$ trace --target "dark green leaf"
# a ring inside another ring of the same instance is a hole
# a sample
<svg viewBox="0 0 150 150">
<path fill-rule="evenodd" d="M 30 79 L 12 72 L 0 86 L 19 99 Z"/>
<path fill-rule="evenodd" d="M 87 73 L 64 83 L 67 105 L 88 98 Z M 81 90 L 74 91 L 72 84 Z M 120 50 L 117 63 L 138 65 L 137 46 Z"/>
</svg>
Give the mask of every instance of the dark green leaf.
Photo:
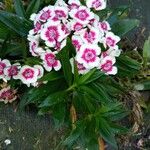
<svg viewBox="0 0 150 150">
<path fill-rule="evenodd" d="M 31 0 L 31 1 L 28 5 L 26 12 L 26 13 L 29 18 L 32 13 L 36 13 L 39 9 L 41 1 L 42 0 Z"/>
<path fill-rule="evenodd" d="M 31 23 L 25 19 L 17 16 L 17 15 L 7 12 L 3 11 L 0 11 L 0 21 L 2 22 L 11 29 L 17 33 L 22 36 L 26 36 L 31 28 Z"/>
<path fill-rule="evenodd" d="M 100 134 L 102 138 L 110 144 L 115 148 L 117 149 L 117 145 L 113 131 L 106 120 L 101 117 L 99 118 L 97 118 L 99 123 L 99 125 L 97 129 L 98 129 Z"/>
<path fill-rule="evenodd" d="M 52 71 L 52 72 L 46 74 L 39 80 L 42 81 L 52 81 L 57 80 L 63 78 L 63 75 L 59 72 Z"/>
<path fill-rule="evenodd" d="M 150 90 L 150 80 L 147 80 L 137 83 L 134 85 L 135 89 L 139 91 Z"/>
<path fill-rule="evenodd" d="M 64 76 L 69 86 L 73 85 L 72 84 L 72 76 L 73 78 L 72 73 L 72 68 L 70 62 L 69 53 L 71 52 L 72 48 L 71 40 L 68 38 L 67 41 L 67 45 L 61 50 L 57 56 L 59 60 L 60 59 L 61 60 L 62 68 L 63 68 Z"/>
<path fill-rule="evenodd" d="M 55 105 L 53 109 L 52 108 L 53 112 L 53 116 L 56 129 L 57 128 L 59 128 L 64 122 L 66 111 L 66 104 L 64 103 L 60 103 L 56 105 Z"/>
<path fill-rule="evenodd" d="M 125 35 L 126 34 L 133 29 L 139 25 L 139 20 L 135 19 L 125 19 L 123 20 L 124 19 L 120 20 L 113 24 L 112 29 L 112 30 L 116 35 L 121 36 Z"/>
<path fill-rule="evenodd" d="M 145 60 L 150 62 L 150 38 L 149 36 L 148 40 L 145 41 L 143 51 L 143 55 L 144 59 L 147 59 Z"/>
<path fill-rule="evenodd" d="M 58 104 L 63 101 L 65 100 L 66 93 L 64 91 L 61 91 L 51 94 L 45 99 L 44 100 L 39 106 L 40 107 L 50 107 L 54 105 Z"/>
<path fill-rule="evenodd" d="M 25 11 L 23 5 L 22 0 L 12 0 L 14 1 L 14 5 L 16 13 L 18 16 L 25 18 Z"/>
</svg>

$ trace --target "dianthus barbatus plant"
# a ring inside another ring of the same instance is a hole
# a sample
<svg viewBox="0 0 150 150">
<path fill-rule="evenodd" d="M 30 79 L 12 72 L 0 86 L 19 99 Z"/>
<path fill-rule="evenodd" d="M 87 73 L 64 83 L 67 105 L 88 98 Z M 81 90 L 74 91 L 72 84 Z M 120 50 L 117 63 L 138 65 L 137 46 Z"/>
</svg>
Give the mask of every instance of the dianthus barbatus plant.
<svg viewBox="0 0 150 150">
<path fill-rule="evenodd" d="M 9 83 L 15 80 L 27 85 L 29 89 L 24 95 L 20 103 L 20 107 L 24 106 L 30 103 L 35 103 L 39 109 L 39 114 L 52 113 L 54 120 L 55 126 L 59 127 L 64 124 L 71 128 L 68 137 L 64 141 L 59 143 L 66 145 L 70 148 L 80 145 L 81 148 L 94 150 L 103 149 L 103 139 L 117 149 L 117 144 L 114 136 L 127 130 L 115 122 L 125 117 L 127 113 L 120 102 L 118 102 L 118 94 L 124 89 L 119 84 L 112 76 L 118 76 L 117 72 L 120 70 L 119 75 L 130 75 L 140 69 L 140 65 L 131 59 L 121 55 L 121 50 L 118 45 L 118 42 L 122 39 L 112 32 L 107 13 L 108 9 L 105 13 L 107 19 L 106 21 L 102 15 L 106 6 L 106 0 L 85 0 L 87 1 L 71 0 L 65 1 L 61 0 L 57 0 L 54 5 L 49 5 L 45 7 L 37 13 L 32 13 L 29 20 L 33 21 L 33 28 L 29 32 L 27 39 L 29 43 L 30 60 L 24 53 L 24 60 L 18 61 L 17 60 L 11 64 L 9 60 L 5 59 L 0 59 L 0 78 Z M 1 12 L 0 17 L 5 25 L 9 22 L 5 20 L 6 17 L 16 17 L 18 20 L 23 18 Z M 16 30 L 14 24 L 9 23 L 9 26 L 19 34 L 24 37 L 24 31 L 20 30 L 21 31 Z M 30 14 L 31 8 L 36 1 L 32 1 L 31 5 L 27 10 L 27 14 Z M 20 2 L 19 0 L 15 4 L 16 9 Z M 126 32 L 136 26 L 135 25 L 124 31 Z M 23 20 L 26 21 L 26 26 L 30 24 L 27 20 Z M 25 25 L 20 23 L 22 28 Z M 129 21 L 123 23 L 129 23 Z"/>
</svg>

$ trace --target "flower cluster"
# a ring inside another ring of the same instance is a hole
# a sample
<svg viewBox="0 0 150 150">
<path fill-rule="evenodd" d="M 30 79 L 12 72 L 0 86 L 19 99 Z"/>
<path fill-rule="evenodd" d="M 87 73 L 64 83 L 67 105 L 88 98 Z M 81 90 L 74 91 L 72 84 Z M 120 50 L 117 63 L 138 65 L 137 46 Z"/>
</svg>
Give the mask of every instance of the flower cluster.
<svg viewBox="0 0 150 150">
<path fill-rule="evenodd" d="M 57 71 L 61 69 L 61 63 L 56 56 L 66 45 L 68 36 L 70 38 L 76 50 L 76 55 L 74 58 L 70 58 L 70 62 L 74 72 L 74 62 L 76 63 L 79 73 L 80 74 L 84 74 L 91 70 L 91 69 L 96 68 L 102 71 L 107 74 L 115 75 L 117 72 L 117 67 L 113 65 L 115 65 L 116 58 L 120 55 L 121 50 L 118 48 L 117 44 L 121 39 L 113 33 L 112 34 L 110 24 L 106 21 L 101 21 L 99 16 L 94 12 L 102 10 L 106 8 L 106 0 L 86 0 L 85 3 L 86 5 L 81 4 L 80 0 L 69 0 L 67 4 L 62 0 L 58 0 L 54 6 L 51 5 L 44 8 L 36 14 L 32 14 L 30 18 L 34 23 L 34 28 L 29 31 L 28 39 L 29 43 L 29 50 L 34 57 L 39 57 L 41 60 L 41 65 L 36 65 L 32 67 L 26 65 L 22 67 L 18 64 L 11 65 L 8 60 L 0 60 L 0 78 L 4 78 L 9 81 L 10 78 L 19 79 L 25 84 L 30 85 L 37 85 L 37 80 L 42 77 L 44 73 L 44 69 L 49 72 L 53 70 Z"/>
<path fill-rule="evenodd" d="M 9 86 L 2 88 L 0 91 L 0 102 L 4 102 L 5 104 L 10 103 L 11 103 L 17 99 L 16 93 L 17 91 L 10 88 L 10 86 Z"/>
</svg>

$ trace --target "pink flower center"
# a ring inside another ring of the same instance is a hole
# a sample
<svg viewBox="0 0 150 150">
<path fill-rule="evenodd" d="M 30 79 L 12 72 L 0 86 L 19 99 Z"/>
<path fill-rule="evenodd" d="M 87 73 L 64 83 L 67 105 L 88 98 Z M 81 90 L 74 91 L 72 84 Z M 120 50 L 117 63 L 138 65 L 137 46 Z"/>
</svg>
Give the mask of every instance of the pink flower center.
<svg viewBox="0 0 150 150">
<path fill-rule="evenodd" d="M 95 32 L 90 31 L 89 33 L 87 32 L 85 33 L 84 38 L 86 39 L 88 43 L 92 43 L 95 39 L 95 34 L 96 36 Z"/>
<path fill-rule="evenodd" d="M 46 34 L 46 36 L 50 42 L 52 42 L 58 39 L 59 35 L 58 30 L 56 26 L 52 26 L 48 27 L 48 29 L 45 34 Z"/>
<path fill-rule="evenodd" d="M 72 40 L 72 44 L 78 49 L 80 49 L 81 45 L 78 40 Z"/>
<path fill-rule="evenodd" d="M 36 33 L 40 30 L 42 25 L 40 24 L 42 23 L 38 22 L 35 24 L 34 32 Z"/>
<path fill-rule="evenodd" d="M 34 77 L 34 70 L 29 68 L 25 69 L 23 73 L 22 74 L 22 75 L 26 80 L 31 79 Z"/>
<path fill-rule="evenodd" d="M 106 42 L 106 44 L 109 46 L 113 46 L 111 47 L 115 46 L 116 43 L 117 42 L 110 37 L 107 37 Z"/>
<path fill-rule="evenodd" d="M 74 26 L 74 30 L 76 31 L 80 31 L 78 30 L 82 29 L 83 25 L 79 23 L 76 23 Z"/>
<path fill-rule="evenodd" d="M 60 10 L 55 10 L 55 17 L 52 19 L 55 21 L 59 20 L 66 17 L 66 15 L 64 11 Z"/>
<path fill-rule="evenodd" d="M 75 4 L 77 3 L 73 3 L 69 5 L 69 6 L 70 11 L 71 9 L 75 9 L 79 8 L 79 5 Z"/>
<path fill-rule="evenodd" d="M 108 56 L 107 51 L 103 52 L 102 53 L 102 57 L 104 57 Z"/>
<path fill-rule="evenodd" d="M 82 21 L 88 20 L 86 19 L 90 16 L 89 15 L 86 11 L 87 10 L 82 10 L 78 11 L 75 15 L 75 17 Z"/>
<path fill-rule="evenodd" d="M 10 76 L 10 77 L 18 75 L 18 67 L 16 66 L 11 66 L 8 70 L 8 76 Z"/>
<path fill-rule="evenodd" d="M 101 66 L 102 70 L 105 72 L 113 71 L 112 70 L 112 66 L 113 68 L 112 61 L 111 60 L 107 60 L 106 63 Z"/>
<path fill-rule="evenodd" d="M 3 71 L 6 66 L 7 65 L 1 62 L 0 63 L 0 75 L 3 75 Z"/>
<path fill-rule="evenodd" d="M 96 9 L 101 6 L 102 6 L 102 4 L 100 0 L 95 0 L 94 2 L 93 0 L 92 7 L 94 7 Z"/>
<path fill-rule="evenodd" d="M 49 10 L 45 11 L 44 11 L 40 17 L 40 19 L 44 21 L 50 18 L 51 16 L 51 11 Z"/>
<path fill-rule="evenodd" d="M 107 30 L 107 24 L 104 22 L 103 22 L 100 24 L 102 29 L 105 30 Z"/>
<path fill-rule="evenodd" d="M 3 91 L 0 96 L 0 98 L 6 100 L 4 99 L 9 100 L 13 99 L 14 95 L 13 96 L 13 91 L 10 89 L 6 90 L 8 91 Z"/>
<path fill-rule="evenodd" d="M 48 54 L 46 54 L 45 57 L 46 62 L 48 66 L 52 67 L 56 67 L 58 63 L 56 59 L 54 54 L 50 53 Z"/>
<path fill-rule="evenodd" d="M 94 49 L 85 49 L 84 54 L 83 53 L 82 57 L 87 63 L 94 62 L 96 58 L 96 53 Z"/>
<path fill-rule="evenodd" d="M 87 69 L 83 66 L 84 65 L 77 62 L 77 67 L 79 71 L 82 71 Z"/>
</svg>

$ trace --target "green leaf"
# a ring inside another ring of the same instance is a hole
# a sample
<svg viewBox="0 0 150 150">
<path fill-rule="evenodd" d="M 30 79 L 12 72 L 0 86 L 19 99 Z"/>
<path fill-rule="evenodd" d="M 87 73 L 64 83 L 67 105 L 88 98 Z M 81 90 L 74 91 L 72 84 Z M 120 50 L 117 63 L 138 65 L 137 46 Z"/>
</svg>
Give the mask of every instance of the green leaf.
<svg viewBox="0 0 150 150">
<path fill-rule="evenodd" d="M 139 20 L 135 19 L 124 19 L 120 20 L 113 24 L 112 29 L 112 30 L 115 34 L 119 36 L 123 36 L 133 29 L 139 25 Z"/>
<path fill-rule="evenodd" d="M 0 39 L 5 39 L 7 37 L 8 33 L 9 32 L 10 32 L 8 28 L 2 23 L 0 21 Z"/>
<path fill-rule="evenodd" d="M 137 82 L 134 86 L 136 90 L 141 91 L 150 90 L 150 80 L 145 80 L 143 81 L 142 81 L 138 83 Z"/>
<path fill-rule="evenodd" d="M 18 16 L 25 18 L 25 11 L 23 5 L 22 0 L 12 0 L 14 1 L 14 5 L 16 13 Z"/>
<path fill-rule="evenodd" d="M 54 105 L 58 104 L 63 101 L 65 101 L 65 99 L 66 93 L 64 91 L 60 91 L 49 95 L 39 106 L 40 107 L 50 107 Z"/>
<path fill-rule="evenodd" d="M 139 70 L 140 72 L 141 66 L 142 65 L 135 60 L 129 57 L 124 54 L 117 58 L 116 66 L 118 67 L 118 74 L 116 74 L 120 77 L 124 77 L 128 76 L 126 77 L 131 77 L 135 75 Z"/>
<path fill-rule="evenodd" d="M 41 1 L 42 0 L 32 0 L 28 5 L 26 12 L 26 13 L 29 18 L 32 13 L 36 13 L 39 9 Z"/>
<path fill-rule="evenodd" d="M 53 71 L 51 72 L 50 72 L 44 75 L 40 80 L 41 81 L 54 81 L 65 77 L 59 72 Z"/>
<path fill-rule="evenodd" d="M 54 80 L 56 81 L 49 82 L 46 84 L 41 85 L 37 88 L 33 88 L 29 89 L 26 93 L 25 91 L 24 94 L 21 99 L 19 108 L 22 109 L 27 105 L 31 103 L 34 103 L 43 102 L 44 99 L 48 97 L 48 95 L 52 94 L 59 91 L 60 90 L 61 90 L 65 89 L 65 85 L 61 84 L 64 83 L 64 80 Z"/>
<path fill-rule="evenodd" d="M 148 40 L 145 41 L 143 51 L 143 56 L 145 60 L 150 62 L 150 38 L 149 36 Z"/>
<path fill-rule="evenodd" d="M 84 84 L 82 85 L 88 84 L 97 80 L 103 76 L 105 76 L 105 74 L 99 70 L 93 69 L 87 73 L 86 74 L 81 76 L 79 79 L 78 84 L 80 85 Z"/>
<path fill-rule="evenodd" d="M 72 50 L 72 48 L 71 44 L 72 46 L 71 41 L 68 37 L 67 42 L 66 48 L 65 46 L 62 50 L 61 50 L 57 56 L 59 60 L 60 59 L 61 60 L 62 68 L 63 68 L 64 76 L 69 86 L 72 85 L 73 76 L 72 73 L 72 67 L 71 67 L 69 55 Z"/>
<path fill-rule="evenodd" d="M 60 104 L 55 105 L 53 109 L 52 108 L 53 112 L 53 116 L 56 129 L 57 128 L 58 128 L 64 123 L 66 111 L 66 104 L 64 103 L 58 103 Z"/>
<path fill-rule="evenodd" d="M 31 28 L 31 23 L 25 19 L 18 16 L 14 14 L 8 12 L 2 11 L 0 11 L 0 21 L 2 22 L 12 30 L 16 32 L 17 33 L 22 36 L 26 36 Z"/>
<path fill-rule="evenodd" d="M 70 133 L 68 138 L 66 138 L 65 142 L 64 140 L 64 145 L 68 145 L 69 147 L 73 145 L 81 135 L 83 132 L 86 126 L 85 122 L 83 121 L 78 121 L 76 125 L 76 128 L 71 131 L 71 133 Z"/>
<path fill-rule="evenodd" d="M 117 149 L 117 145 L 113 131 L 106 120 L 104 118 L 100 117 L 101 118 L 97 118 L 97 122 L 99 122 L 99 125 L 97 129 L 99 132 L 102 138 L 110 144 L 115 148 Z"/>
<path fill-rule="evenodd" d="M 107 103 L 111 101 L 111 99 L 108 94 L 107 91 L 102 84 L 98 83 L 91 83 L 91 84 L 90 88 L 94 90 L 92 91 L 96 91 L 94 92 L 97 93 L 99 97 L 99 101 L 102 103 Z"/>
</svg>

